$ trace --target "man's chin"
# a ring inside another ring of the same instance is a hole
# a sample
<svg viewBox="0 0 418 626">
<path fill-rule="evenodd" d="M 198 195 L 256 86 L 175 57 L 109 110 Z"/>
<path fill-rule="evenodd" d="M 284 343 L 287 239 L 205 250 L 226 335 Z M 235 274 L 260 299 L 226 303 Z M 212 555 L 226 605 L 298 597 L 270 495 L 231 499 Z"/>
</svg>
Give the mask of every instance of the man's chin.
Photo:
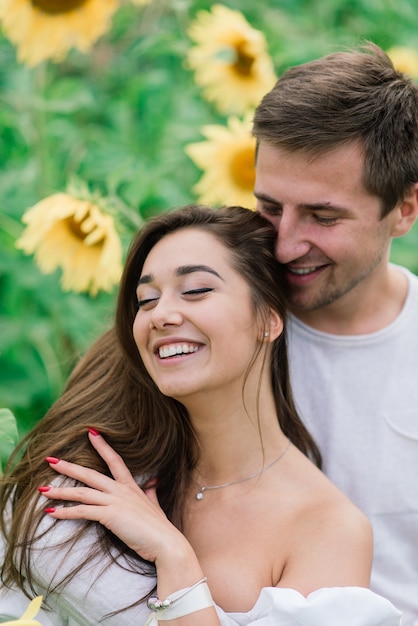
<svg viewBox="0 0 418 626">
<path fill-rule="evenodd" d="M 297 290 L 289 288 L 286 294 L 289 310 L 298 317 L 298 313 L 302 314 L 316 311 L 325 307 L 333 303 L 336 298 L 329 295 L 327 296 L 322 296 L 318 294 L 314 294 L 302 293 L 302 290 Z"/>
</svg>

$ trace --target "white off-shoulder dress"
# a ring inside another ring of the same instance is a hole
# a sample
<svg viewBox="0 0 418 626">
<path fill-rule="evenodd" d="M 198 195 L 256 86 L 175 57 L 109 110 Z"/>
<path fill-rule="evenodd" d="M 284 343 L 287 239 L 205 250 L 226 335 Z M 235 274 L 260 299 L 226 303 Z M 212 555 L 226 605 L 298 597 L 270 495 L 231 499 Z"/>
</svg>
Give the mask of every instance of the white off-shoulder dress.
<svg viewBox="0 0 418 626">
<path fill-rule="evenodd" d="M 366 589 L 354 587 L 320 589 L 305 597 L 295 590 L 280 588 L 263 588 L 255 605 L 248 613 L 226 613 L 220 608 L 216 606 L 221 626 L 399 626 L 401 622 L 401 614 L 390 602 Z M 143 605 L 127 611 L 103 620 L 103 611 L 98 608 L 96 616 L 92 616 L 91 605 L 88 610 L 83 602 L 68 603 L 69 598 L 65 596 L 57 603 L 56 610 L 52 613 L 41 610 L 35 618 L 44 626 L 95 626 L 99 624 L 115 626 L 144 626 L 149 617 L 149 610 Z M 0 613 L 15 617 L 22 615 L 29 601 L 21 593 L 2 590 L 0 594 Z M 196 626 L 199 624 L 199 612 L 196 612 Z"/>
<path fill-rule="evenodd" d="M 84 566 L 66 586 L 63 594 L 51 596 L 48 602 L 52 611 L 42 609 L 35 618 L 44 626 L 144 626 L 151 614 L 145 603 L 114 613 L 131 605 L 150 592 L 155 584 L 155 578 L 139 574 L 119 559 L 120 565 L 113 563 L 109 557 L 104 555 Z M 306 597 L 292 589 L 269 587 L 261 590 L 258 600 L 250 611 L 243 613 L 226 613 L 220 607 L 216 607 L 222 626 L 400 626 L 401 614 L 389 601 L 367 589 L 355 587 L 317 589 Z M 32 557 L 37 596 L 43 594 L 53 580 L 57 582 L 79 564 L 84 562 L 92 542 L 98 542 L 94 526 L 68 550 L 61 547 L 51 547 L 74 535 L 75 521 L 63 520 L 48 530 L 32 551 Z M 20 590 L 10 590 L 3 587 L 0 591 L 0 614 L 19 618 L 27 607 L 29 600 Z M 199 612 L 196 612 L 196 626 L 199 626 Z M 0 542 L 0 558 L 2 551 Z"/>
</svg>

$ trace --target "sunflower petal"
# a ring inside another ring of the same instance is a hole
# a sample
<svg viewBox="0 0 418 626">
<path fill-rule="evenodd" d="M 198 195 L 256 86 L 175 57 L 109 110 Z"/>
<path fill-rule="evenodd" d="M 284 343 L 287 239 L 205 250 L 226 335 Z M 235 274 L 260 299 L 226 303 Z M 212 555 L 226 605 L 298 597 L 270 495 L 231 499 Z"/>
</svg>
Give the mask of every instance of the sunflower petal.
<svg viewBox="0 0 418 626">
<path fill-rule="evenodd" d="M 30 602 L 26 610 L 20 619 L 13 620 L 11 621 L 3 622 L 3 626 L 10 626 L 14 625 L 27 626 L 41 626 L 40 622 L 33 619 L 41 608 L 43 598 L 42 596 L 38 596 Z"/>
<path fill-rule="evenodd" d="M 396 46 L 389 49 L 387 53 L 394 66 L 397 70 L 406 74 L 415 79 L 418 79 L 418 52 L 415 48 Z"/>
<path fill-rule="evenodd" d="M 106 214 L 92 202 L 80 200 L 70 194 L 60 193 L 44 199 L 26 212 L 22 220 L 27 226 L 15 246 L 28 254 L 33 254 L 41 272 L 50 273 L 59 268 L 62 272 L 62 286 L 64 290 L 72 290 L 78 292 L 88 292 L 94 296 L 101 290 L 110 291 L 114 285 L 118 283 L 122 269 L 122 247 L 112 216 Z"/>
<path fill-rule="evenodd" d="M 256 143 L 255 139 L 251 134 L 249 117 L 244 120 L 230 117 L 226 127 L 219 125 L 204 126 L 201 133 L 206 137 L 206 141 L 189 144 L 185 148 L 185 152 L 204 173 L 194 188 L 200 202 L 212 204 L 239 204 L 250 209 L 255 209 L 255 199 L 253 193 L 255 178 L 255 151 Z"/>
<path fill-rule="evenodd" d="M 118 8 L 118 0 L 89 0 L 69 2 L 62 2 L 62 9 L 57 8 L 59 3 L 51 4 L 51 0 L 3 0 L 0 4 L 0 22 L 3 32 L 17 48 L 19 60 L 29 66 L 34 66 L 48 59 L 58 62 L 63 60 L 71 48 L 76 48 L 83 52 L 87 52 L 99 37 L 109 29 L 113 15 Z"/>
<path fill-rule="evenodd" d="M 217 4 L 212 7 L 211 11 L 199 11 L 188 32 L 191 39 L 196 45 L 192 46 L 187 55 L 187 64 L 195 73 L 196 83 L 201 87 L 204 97 L 215 104 L 220 112 L 226 114 L 242 114 L 251 107 L 256 106 L 264 94 L 272 88 L 276 79 L 272 61 L 266 50 L 266 41 L 263 33 L 251 27 L 242 13 Z"/>
</svg>

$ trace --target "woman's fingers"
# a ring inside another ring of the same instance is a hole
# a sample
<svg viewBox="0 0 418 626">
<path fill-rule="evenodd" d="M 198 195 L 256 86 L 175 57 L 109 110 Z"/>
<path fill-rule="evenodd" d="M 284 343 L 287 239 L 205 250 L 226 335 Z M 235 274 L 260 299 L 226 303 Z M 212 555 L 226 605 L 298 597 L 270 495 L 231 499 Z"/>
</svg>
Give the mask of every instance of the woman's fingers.
<svg viewBox="0 0 418 626">
<path fill-rule="evenodd" d="M 105 440 L 95 428 L 89 428 L 88 431 L 89 440 L 95 449 L 107 464 L 114 479 L 121 483 L 130 483 L 134 481 L 129 470 L 126 466 L 122 458 Z"/>
<path fill-rule="evenodd" d="M 108 504 L 109 499 L 107 495 L 101 491 L 100 491 L 86 487 L 67 487 L 41 486 L 37 490 L 49 499 L 75 502 L 79 503 L 102 506 Z"/>
<path fill-rule="evenodd" d="M 39 486 L 38 491 L 49 500 L 44 511 L 55 519 L 66 520 L 84 519 L 98 522 L 107 528 L 145 559 L 153 561 L 169 546 L 180 537 L 179 532 L 170 522 L 159 505 L 156 493 L 157 478 L 150 479 L 143 490 L 137 484 L 122 459 L 94 429 L 89 429 L 89 438 L 93 446 L 107 464 L 113 477 L 104 475 L 93 469 L 52 457 L 47 457 L 46 460 L 54 472 L 82 484 L 69 486 L 67 482 L 62 485 Z M 71 506 L 62 505 L 62 501 L 71 503 Z"/>
<path fill-rule="evenodd" d="M 44 509 L 45 513 L 56 519 L 63 520 L 85 520 L 97 522 L 106 527 L 113 532 L 112 521 L 110 517 L 104 514 L 105 512 L 103 506 L 97 506 L 84 504 L 80 504 L 73 506 L 59 506 L 55 507 L 53 503 Z"/>
<path fill-rule="evenodd" d="M 94 470 L 53 457 L 48 457 L 44 460 L 49 463 L 50 467 L 55 471 L 60 474 L 76 480 L 100 491 L 111 491 L 114 484 L 116 484 L 114 480 Z"/>
<path fill-rule="evenodd" d="M 104 477 L 116 487 L 111 490 L 107 489 L 103 491 L 84 486 L 65 487 L 57 486 L 39 486 L 38 491 L 49 500 L 44 509 L 45 513 L 58 520 L 78 520 L 82 519 L 97 522 L 103 525 L 145 559 L 154 561 L 160 552 L 170 545 L 173 537 L 178 539 L 178 532 L 169 521 L 159 506 L 157 499 L 147 497 L 144 492 L 139 489 L 135 492 L 129 486 L 118 483 L 110 478 Z M 61 468 L 61 473 L 66 475 L 81 476 L 79 470 L 85 470 L 64 461 L 51 464 L 56 468 Z M 63 505 L 61 501 L 70 502 L 70 506 Z M 89 470 L 90 476 L 98 474 Z"/>
<path fill-rule="evenodd" d="M 80 486 L 68 487 L 41 486 L 37 488 L 40 493 L 50 500 L 47 507 L 43 510 L 56 519 L 65 519 L 69 520 L 84 519 L 92 521 L 97 521 L 108 526 L 108 520 L 106 514 L 108 508 L 112 501 L 112 496 L 98 490 Z M 53 500 L 73 502 L 73 506 L 64 506 L 60 505 L 55 508 Z"/>
<path fill-rule="evenodd" d="M 114 478 L 110 478 L 94 470 L 53 457 L 46 457 L 46 460 L 52 469 L 61 474 L 69 477 L 86 484 L 90 487 L 103 491 L 110 490 L 114 487 L 115 481 L 119 484 L 124 484 L 137 490 L 140 490 L 129 470 L 125 464 L 121 456 L 117 453 L 112 448 L 95 429 L 90 428 L 88 434 L 90 441 L 95 449 L 107 464 L 111 473 Z"/>
</svg>

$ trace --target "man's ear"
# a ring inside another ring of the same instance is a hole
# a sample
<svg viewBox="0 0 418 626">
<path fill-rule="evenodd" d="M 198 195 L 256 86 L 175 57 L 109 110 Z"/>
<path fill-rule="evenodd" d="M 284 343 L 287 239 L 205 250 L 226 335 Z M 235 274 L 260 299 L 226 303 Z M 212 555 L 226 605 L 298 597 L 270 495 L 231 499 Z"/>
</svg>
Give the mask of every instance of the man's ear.
<svg viewBox="0 0 418 626">
<path fill-rule="evenodd" d="M 401 204 L 396 208 L 394 209 L 395 217 L 391 235 L 394 237 L 400 237 L 408 233 L 414 224 L 418 216 L 418 183 L 415 183 L 409 193 L 405 197 Z"/>
</svg>

